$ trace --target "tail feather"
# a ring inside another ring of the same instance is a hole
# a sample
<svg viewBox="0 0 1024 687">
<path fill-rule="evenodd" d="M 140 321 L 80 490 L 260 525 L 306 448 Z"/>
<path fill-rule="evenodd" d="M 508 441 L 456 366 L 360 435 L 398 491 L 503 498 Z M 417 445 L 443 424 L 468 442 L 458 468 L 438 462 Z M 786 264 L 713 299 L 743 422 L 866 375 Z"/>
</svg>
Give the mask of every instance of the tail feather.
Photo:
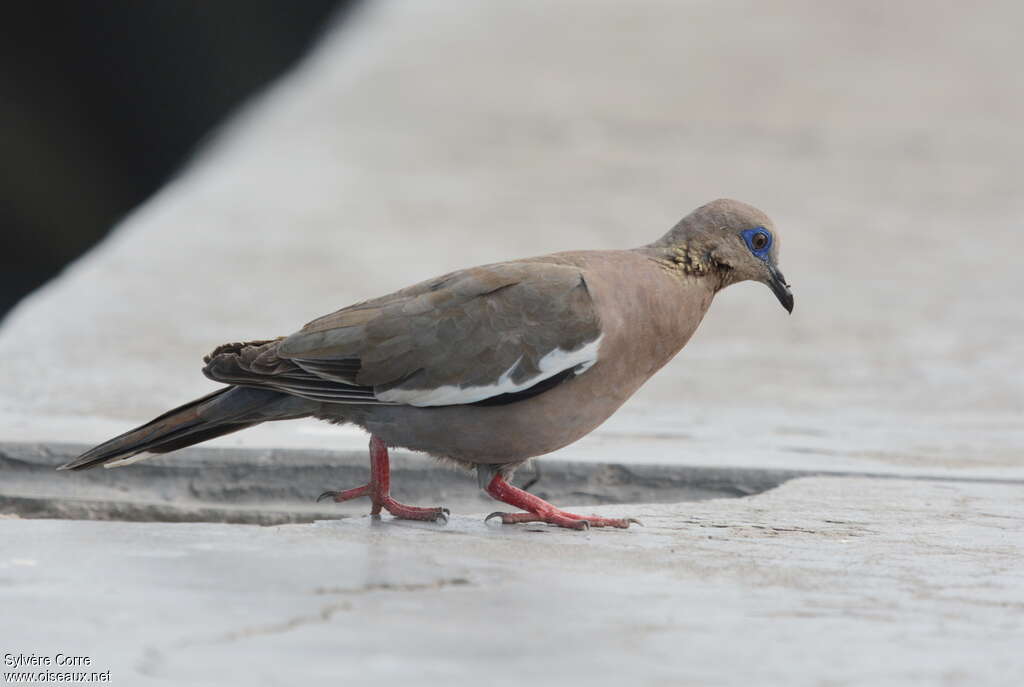
<svg viewBox="0 0 1024 687">
<path fill-rule="evenodd" d="M 183 436 L 163 442 L 146 449 L 147 452 L 158 454 L 167 453 L 247 428 L 261 423 L 259 421 L 252 421 L 218 425 L 198 429 Z"/>
<path fill-rule="evenodd" d="M 96 446 L 75 459 L 59 467 L 58 470 L 81 470 L 128 459 L 140 453 L 166 453 L 252 426 L 266 420 L 281 419 L 265 411 L 286 396 L 278 392 L 243 387 L 229 386 L 167 412 L 147 423 Z"/>
</svg>

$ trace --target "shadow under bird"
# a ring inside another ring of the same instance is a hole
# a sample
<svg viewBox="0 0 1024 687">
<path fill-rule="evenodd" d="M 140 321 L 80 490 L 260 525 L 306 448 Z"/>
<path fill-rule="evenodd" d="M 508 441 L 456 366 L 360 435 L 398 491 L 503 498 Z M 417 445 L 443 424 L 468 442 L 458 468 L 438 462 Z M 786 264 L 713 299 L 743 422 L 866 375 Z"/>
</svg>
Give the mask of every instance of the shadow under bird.
<svg viewBox="0 0 1024 687">
<path fill-rule="evenodd" d="M 309 417 L 360 426 L 370 433 L 371 479 L 366 485 L 320 495 L 338 502 L 367 496 L 375 516 L 385 509 L 395 517 L 417 520 L 447 520 L 448 509 L 407 506 L 390 497 L 388 447 L 408 448 L 477 470 L 480 486 L 491 496 L 522 511 L 490 514 L 505 523 L 543 522 L 567 528 L 626 527 L 635 520 L 578 515 L 566 512 L 508 483 L 514 470 L 529 459 L 559 449 L 585 436 L 613 414 L 644 382 L 676 355 L 693 335 L 718 290 L 749 279 L 766 284 L 788 312 L 793 310 L 793 295 L 777 265 L 778 237 L 768 216 L 750 205 L 722 198 L 696 209 L 654 243 L 630 250 L 574 251 L 464 269 L 320 317 L 288 337 L 221 345 L 205 358 L 204 375 L 228 386 L 182 406 L 90 450 L 58 469 L 73 470 L 124 465 L 265 422 Z"/>
</svg>

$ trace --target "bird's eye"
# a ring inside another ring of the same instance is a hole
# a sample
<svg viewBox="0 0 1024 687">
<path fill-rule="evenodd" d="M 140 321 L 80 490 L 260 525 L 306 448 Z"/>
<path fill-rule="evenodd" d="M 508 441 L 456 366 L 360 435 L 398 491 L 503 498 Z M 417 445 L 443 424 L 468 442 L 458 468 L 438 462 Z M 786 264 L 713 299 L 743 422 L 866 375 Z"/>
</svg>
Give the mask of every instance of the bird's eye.
<svg viewBox="0 0 1024 687">
<path fill-rule="evenodd" d="M 773 240 L 770 231 L 761 226 L 755 228 L 743 230 L 740 234 L 748 247 L 755 256 L 763 260 L 767 260 Z"/>
</svg>

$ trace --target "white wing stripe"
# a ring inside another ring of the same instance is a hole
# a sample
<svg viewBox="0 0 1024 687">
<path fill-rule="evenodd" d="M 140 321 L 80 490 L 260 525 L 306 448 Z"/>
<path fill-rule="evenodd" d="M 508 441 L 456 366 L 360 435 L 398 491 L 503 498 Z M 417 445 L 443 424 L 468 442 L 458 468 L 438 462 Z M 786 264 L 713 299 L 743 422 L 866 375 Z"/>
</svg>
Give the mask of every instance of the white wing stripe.
<svg viewBox="0 0 1024 687">
<path fill-rule="evenodd" d="M 430 406 L 456 405 L 473 403 L 503 394 L 522 391 L 565 370 L 580 366 L 579 375 L 590 368 L 598 359 L 598 351 L 603 335 L 573 351 L 554 349 L 542 357 L 538 363 L 539 374 L 520 383 L 513 382 L 511 378 L 512 371 L 519 365 L 519 360 L 503 373 L 495 383 L 490 385 L 461 387 L 457 385 L 447 385 L 432 389 L 410 389 L 394 388 L 377 394 L 377 399 L 387 403 L 397 403 L 423 407 Z"/>
</svg>

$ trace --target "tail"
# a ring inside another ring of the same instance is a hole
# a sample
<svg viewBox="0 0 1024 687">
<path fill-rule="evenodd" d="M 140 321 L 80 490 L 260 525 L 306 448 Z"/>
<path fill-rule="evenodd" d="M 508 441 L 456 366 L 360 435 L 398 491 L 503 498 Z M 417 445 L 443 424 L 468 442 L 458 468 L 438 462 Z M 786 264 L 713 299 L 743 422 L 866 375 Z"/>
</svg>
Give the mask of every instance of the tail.
<svg viewBox="0 0 1024 687">
<path fill-rule="evenodd" d="M 107 441 L 86 452 L 77 458 L 56 469 L 61 470 L 82 470 L 101 465 L 112 467 L 130 464 L 154 454 L 166 453 L 240 430 L 268 420 L 289 419 L 306 415 L 287 407 L 292 397 L 275 391 L 245 387 L 229 386 L 174 409 L 141 426 Z"/>
</svg>

